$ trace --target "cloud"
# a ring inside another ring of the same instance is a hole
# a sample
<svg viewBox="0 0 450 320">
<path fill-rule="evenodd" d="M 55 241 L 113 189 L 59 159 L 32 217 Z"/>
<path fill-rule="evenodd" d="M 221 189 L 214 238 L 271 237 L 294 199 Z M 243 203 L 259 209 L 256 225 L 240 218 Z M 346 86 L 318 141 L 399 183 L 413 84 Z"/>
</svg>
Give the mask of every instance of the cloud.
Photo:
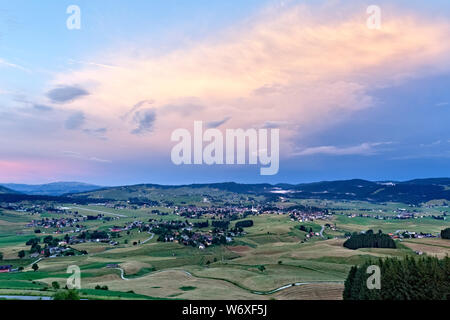
<svg viewBox="0 0 450 320">
<path fill-rule="evenodd" d="M 377 106 L 371 95 L 376 89 L 390 87 L 418 78 L 449 71 L 450 39 L 450 23 L 405 12 L 404 7 L 390 8 L 389 18 L 384 19 L 381 31 L 367 29 L 365 8 L 356 6 L 344 12 L 340 9 L 341 1 L 329 1 L 327 6 L 287 4 L 282 8 L 270 8 L 254 17 L 205 39 L 193 41 L 188 45 L 154 55 L 152 48 L 138 45 L 134 48 L 114 50 L 105 63 L 118 68 L 100 68 L 85 64 L 79 70 L 57 74 L 52 82 L 60 84 L 76 83 L 86 87 L 95 86 L 95 91 L 70 104 L 70 108 L 76 108 L 105 127 L 115 129 L 107 134 L 111 142 L 124 143 L 136 150 L 141 150 L 142 139 L 132 135 L 151 131 L 157 126 L 157 134 L 146 136 L 146 142 L 157 152 L 170 152 L 170 133 L 177 128 L 192 128 L 193 122 L 199 119 L 216 126 L 229 116 L 227 124 L 236 128 L 275 127 L 282 127 L 280 152 L 289 155 L 303 144 L 303 139 L 312 132 L 319 132 L 341 121 L 351 118 L 353 114 Z M 150 96 L 153 102 L 150 107 L 138 103 L 148 100 Z M 105 52 L 97 52 L 100 58 L 113 51 L 106 47 Z M 321 153 L 340 152 L 326 146 Z M 194 110 L 188 105 L 204 106 Z M 129 116 L 131 121 L 124 121 L 123 115 Z M 88 61 L 96 61 L 94 54 Z"/>
<path fill-rule="evenodd" d="M 154 103 L 154 101 L 152 100 L 143 100 L 137 103 L 128 111 L 122 116 L 122 119 L 125 119 L 130 115 L 134 113 L 143 106 L 146 105 L 150 105 Z"/>
<path fill-rule="evenodd" d="M 24 67 L 17 64 L 11 63 L 5 60 L 0 58 L 0 66 L 4 66 L 16 69 L 29 73 L 31 72 L 30 70 Z"/>
<path fill-rule="evenodd" d="M 425 159 L 445 159 L 450 158 L 450 151 L 443 151 L 445 152 L 433 153 L 431 154 L 427 153 L 413 154 L 401 156 L 398 156 L 390 158 L 390 160 L 406 160 Z"/>
<path fill-rule="evenodd" d="M 228 116 L 223 119 L 218 121 L 212 121 L 208 122 L 205 124 L 206 128 L 217 128 L 229 121 L 231 118 L 232 117 Z"/>
<path fill-rule="evenodd" d="M 107 130 L 108 132 L 107 128 L 98 128 L 96 129 L 84 129 L 83 132 L 89 135 L 100 139 L 104 140 L 108 139 L 106 137 Z"/>
<path fill-rule="evenodd" d="M 328 146 L 323 146 L 313 147 L 307 148 L 301 151 L 293 153 L 292 156 L 307 156 L 319 154 L 330 155 L 339 155 L 337 156 L 346 155 L 374 155 L 379 151 L 375 148 L 382 145 L 392 144 L 389 142 L 380 142 L 372 143 L 366 142 L 359 145 L 346 147 Z"/>
<path fill-rule="evenodd" d="M 265 85 L 262 87 L 255 89 L 254 92 L 255 95 L 259 95 L 263 96 L 264 95 L 268 95 L 277 93 L 281 93 L 282 89 L 283 91 L 283 86 L 277 84 L 274 84 L 270 85 Z"/>
<path fill-rule="evenodd" d="M 137 123 L 137 127 L 133 131 L 132 129 L 132 134 L 141 134 L 150 132 L 153 130 L 153 126 L 156 119 L 156 114 L 154 109 L 147 109 L 136 112 L 134 116 L 134 122 Z"/>
<path fill-rule="evenodd" d="M 0 95 L 5 95 L 13 93 L 12 92 L 5 90 L 0 89 Z"/>
<path fill-rule="evenodd" d="M 287 123 L 286 121 L 267 121 L 263 124 L 263 128 L 268 129 L 274 129 L 279 128 L 288 124 Z"/>
<path fill-rule="evenodd" d="M 420 147 L 431 147 L 440 145 L 442 141 L 440 140 L 438 140 L 431 143 L 427 144 L 420 144 Z"/>
<path fill-rule="evenodd" d="M 437 103 L 434 105 L 438 107 L 450 105 L 450 103 L 448 102 L 439 102 L 441 103 Z"/>
<path fill-rule="evenodd" d="M 81 64 L 93 66 L 103 68 L 116 68 L 116 66 L 107 64 L 90 61 L 81 61 L 77 60 L 69 59 L 69 63 L 72 64 Z"/>
<path fill-rule="evenodd" d="M 53 107 L 41 104 L 35 104 L 34 103 L 33 108 L 39 111 L 52 111 L 53 109 Z"/>
<path fill-rule="evenodd" d="M 65 122 L 65 128 L 70 130 L 74 130 L 78 129 L 84 124 L 85 120 L 85 116 L 83 112 L 76 112 L 67 118 Z"/>
<path fill-rule="evenodd" d="M 51 90 L 47 93 L 47 97 L 54 103 L 64 103 L 71 102 L 81 97 L 89 95 L 89 92 L 82 88 L 81 88 L 74 86 L 61 86 Z"/>
<path fill-rule="evenodd" d="M 86 156 L 78 152 L 70 151 L 64 151 L 62 152 L 64 156 L 77 159 L 90 161 L 104 163 L 110 163 L 113 161 L 94 157 Z"/>
<path fill-rule="evenodd" d="M 158 112 L 162 114 L 173 113 L 177 113 L 183 116 L 189 116 L 193 114 L 193 113 L 197 113 L 205 109 L 206 108 L 201 105 L 187 102 L 188 103 L 178 104 L 173 104 L 165 105 L 158 110 Z"/>
</svg>

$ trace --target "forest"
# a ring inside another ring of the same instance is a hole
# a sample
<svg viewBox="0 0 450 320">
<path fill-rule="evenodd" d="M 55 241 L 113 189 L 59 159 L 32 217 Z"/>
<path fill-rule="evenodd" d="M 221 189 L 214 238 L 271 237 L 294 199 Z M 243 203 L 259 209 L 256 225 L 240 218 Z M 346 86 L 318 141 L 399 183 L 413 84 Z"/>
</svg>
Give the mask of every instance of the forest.
<svg viewBox="0 0 450 320">
<path fill-rule="evenodd" d="M 395 242 L 387 234 L 383 234 L 381 230 L 378 231 L 378 233 L 374 233 L 373 230 L 368 230 L 367 232 L 358 234 L 359 233 L 354 233 L 343 243 L 344 247 L 355 250 L 359 248 L 396 248 Z"/>
<path fill-rule="evenodd" d="M 362 265 L 352 267 L 345 282 L 345 288 L 343 294 L 344 300 L 450 300 L 450 259 L 448 256 L 441 260 L 435 257 L 421 257 L 419 258 L 408 256 L 402 260 L 395 258 L 380 259 L 377 261 L 368 261 Z M 380 289 L 369 289 L 367 281 L 371 274 L 368 269 L 372 265 L 378 266 L 380 271 Z"/>
</svg>

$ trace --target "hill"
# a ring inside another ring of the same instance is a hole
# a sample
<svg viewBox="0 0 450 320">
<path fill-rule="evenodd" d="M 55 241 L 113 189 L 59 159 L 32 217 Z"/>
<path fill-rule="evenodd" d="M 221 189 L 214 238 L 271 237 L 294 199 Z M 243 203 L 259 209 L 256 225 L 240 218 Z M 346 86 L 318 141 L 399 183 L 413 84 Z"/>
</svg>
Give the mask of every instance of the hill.
<svg viewBox="0 0 450 320">
<path fill-rule="evenodd" d="M 0 194 L 18 194 L 19 192 L 12 190 L 6 187 L 0 185 Z"/>
<path fill-rule="evenodd" d="M 170 201 L 174 197 L 187 199 L 201 202 L 205 197 L 218 203 L 233 200 L 247 200 L 262 196 L 265 200 L 278 199 L 281 195 L 285 198 L 310 199 L 325 199 L 356 200 L 376 202 L 401 202 L 411 204 L 417 204 L 437 199 L 450 200 L 450 178 L 426 179 L 399 182 L 375 182 L 359 179 L 298 184 L 279 184 L 275 185 L 267 184 L 257 184 L 221 183 L 168 186 L 149 184 L 105 188 L 86 192 L 70 194 L 69 197 L 81 199 L 109 199 L 143 201 Z"/>
<path fill-rule="evenodd" d="M 69 193 L 77 193 L 90 191 L 95 190 L 101 188 L 101 187 L 84 183 L 76 182 L 54 182 L 56 183 L 42 184 L 38 185 L 18 184 L 0 184 L 4 187 L 15 191 L 21 193 L 29 195 L 59 196 Z"/>
</svg>

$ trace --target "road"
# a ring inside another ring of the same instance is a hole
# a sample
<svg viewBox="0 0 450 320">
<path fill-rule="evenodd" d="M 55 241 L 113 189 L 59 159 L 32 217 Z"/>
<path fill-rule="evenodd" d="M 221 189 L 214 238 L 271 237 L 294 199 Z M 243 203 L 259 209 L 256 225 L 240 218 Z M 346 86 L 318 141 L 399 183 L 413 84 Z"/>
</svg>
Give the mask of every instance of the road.
<svg viewBox="0 0 450 320">
<path fill-rule="evenodd" d="M 325 239 L 324 235 L 323 237 L 323 232 L 325 228 L 325 226 L 322 226 L 322 227 L 319 233 L 321 237 Z"/>
<path fill-rule="evenodd" d="M 35 264 L 41 261 L 42 260 L 44 259 L 42 258 L 38 258 L 38 259 L 30 264 L 27 268 L 30 268 Z"/>
<path fill-rule="evenodd" d="M 343 281 L 314 281 L 312 282 L 299 282 L 286 285 L 280 287 L 272 290 L 263 292 L 261 291 L 254 291 L 250 289 L 241 286 L 237 286 L 240 288 L 250 292 L 254 294 L 261 295 L 269 295 L 292 287 L 310 284 L 325 283 L 343 283 Z M 195 276 L 189 272 L 184 270 L 176 269 L 165 269 L 167 270 L 162 270 L 149 273 L 153 275 L 155 274 L 163 272 L 172 271 L 180 271 L 184 273 L 189 277 L 202 278 L 212 279 L 213 278 Z M 127 281 L 131 279 L 125 278 L 123 269 L 119 267 L 120 268 L 115 268 L 121 271 L 121 276 L 122 280 L 126 280 Z M 225 280 L 223 279 L 214 279 L 217 280 Z M 142 276 L 144 277 L 149 275 L 149 274 Z M 228 282 L 232 283 L 233 282 L 227 281 Z M 138 278 L 133 278 L 136 279 Z"/>
<path fill-rule="evenodd" d="M 141 242 L 141 244 L 144 244 L 149 241 L 152 240 L 155 234 L 154 233 L 150 233 L 151 235 L 149 238 Z"/>
<path fill-rule="evenodd" d="M 114 269 L 120 270 L 121 274 L 121 279 L 127 281 L 131 279 L 129 279 L 124 276 L 125 273 L 123 269 L 119 267 Z M 152 272 L 141 277 L 144 277 L 150 274 L 154 275 L 155 274 L 163 272 L 172 271 L 170 269 L 164 270 L 163 270 Z M 189 272 L 184 270 L 174 269 L 174 270 L 184 272 L 187 276 L 192 277 L 194 276 Z M 135 277 L 134 279 L 136 279 Z"/>
<path fill-rule="evenodd" d="M 122 281 L 123 280 L 129 281 L 128 280 L 130 279 L 125 278 L 124 275 L 124 270 L 121 268 L 116 268 L 114 269 L 120 270 L 121 274 Z"/>
<path fill-rule="evenodd" d="M 78 207 L 71 207 L 68 209 L 75 209 L 87 211 L 96 213 L 100 213 L 108 215 L 111 215 L 119 217 L 128 217 L 125 215 L 117 214 L 109 212 L 97 210 L 84 208 Z"/>
</svg>

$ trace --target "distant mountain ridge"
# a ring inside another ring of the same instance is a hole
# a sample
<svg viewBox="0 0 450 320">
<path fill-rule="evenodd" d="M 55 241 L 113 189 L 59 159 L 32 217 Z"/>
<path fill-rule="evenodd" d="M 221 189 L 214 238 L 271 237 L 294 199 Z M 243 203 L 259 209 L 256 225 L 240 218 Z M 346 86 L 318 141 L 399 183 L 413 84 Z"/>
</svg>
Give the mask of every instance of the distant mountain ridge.
<svg viewBox="0 0 450 320">
<path fill-rule="evenodd" d="M 6 188 L 13 191 L 12 193 L 20 193 L 28 195 L 58 196 L 70 193 L 75 193 L 86 192 L 102 188 L 103 187 L 84 183 L 77 182 L 53 182 L 55 183 L 42 184 L 38 185 L 20 184 L 9 183 L 7 184 L 0 184 L 0 187 Z"/>
<path fill-rule="evenodd" d="M 17 194 L 20 193 L 11 189 L 0 185 L 0 194 Z"/>
<path fill-rule="evenodd" d="M 309 198 L 326 199 L 357 200 L 379 202 L 394 201 L 415 204 L 437 199 L 450 200 L 450 178 L 434 178 L 432 179 L 418 179 L 407 181 L 388 181 L 374 182 L 360 179 L 294 184 L 242 184 L 232 182 L 168 186 L 153 184 L 143 184 L 130 186 L 110 187 L 87 192 L 67 195 L 68 197 L 90 199 L 106 199 L 151 201 L 160 198 L 162 194 L 175 196 L 179 195 L 190 196 L 214 195 L 214 192 L 224 192 L 237 194 L 262 195 L 268 198 L 274 198 L 282 196 L 288 198 L 300 198 L 305 199 Z"/>
<path fill-rule="evenodd" d="M 406 181 L 370 181 L 359 179 L 315 182 L 311 183 L 291 184 L 286 183 L 274 184 L 263 183 L 259 184 L 244 184 L 232 182 L 183 185 L 169 185 L 145 184 L 111 187 L 103 187 L 77 182 L 60 182 L 40 185 L 6 184 L 0 185 L 0 193 L 3 197 L 7 194 L 18 194 L 32 196 L 63 196 L 67 199 L 81 200 L 85 201 L 128 200 L 136 202 L 155 202 L 173 197 L 185 197 L 202 199 L 206 196 L 218 202 L 226 195 L 230 196 L 234 195 L 239 196 L 247 195 L 254 196 L 263 196 L 269 200 L 274 200 L 280 197 L 286 198 L 344 200 L 354 200 L 378 202 L 399 202 L 416 204 L 438 199 L 450 201 L 450 178 L 431 178 L 427 179 L 417 179 Z"/>
</svg>

